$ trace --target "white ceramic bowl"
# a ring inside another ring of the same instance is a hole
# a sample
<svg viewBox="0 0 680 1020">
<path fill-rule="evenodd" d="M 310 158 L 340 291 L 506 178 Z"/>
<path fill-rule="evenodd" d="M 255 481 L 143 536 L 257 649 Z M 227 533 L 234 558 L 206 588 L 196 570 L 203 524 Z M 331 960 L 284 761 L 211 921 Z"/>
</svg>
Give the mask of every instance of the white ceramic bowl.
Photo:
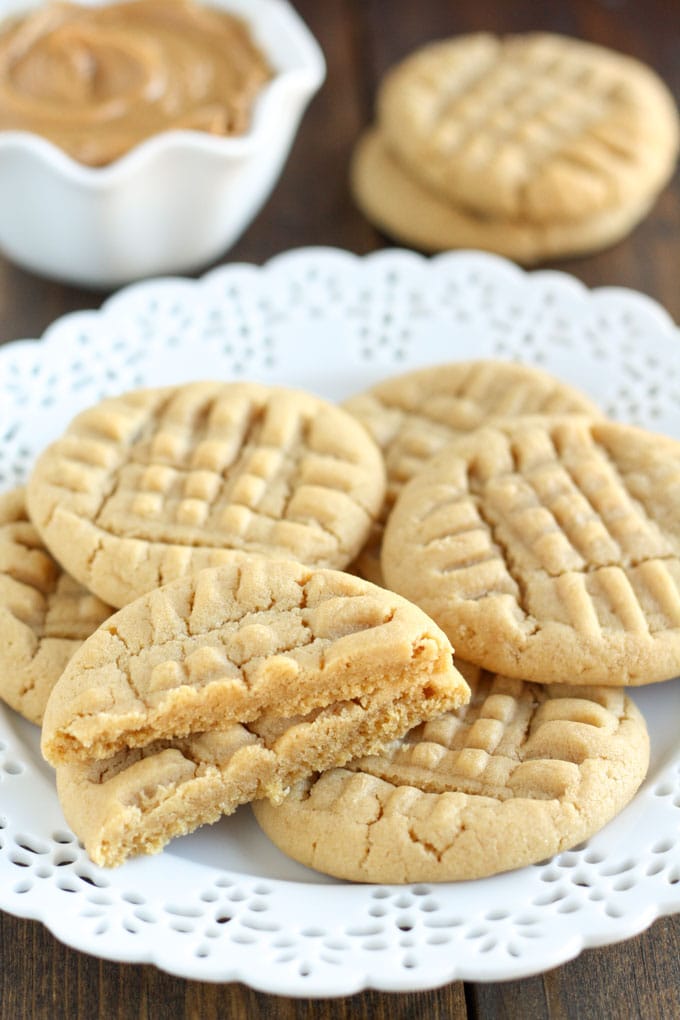
<svg viewBox="0 0 680 1020">
<path fill-rule="evenodd" d="M 93 168 L 80 164 L 50 142 L 33 133 L 16 131 L 0 132 L 0 249 L 13 261 L 37 273 L 74 284 L 107 289 L 144 277 L 193 271 L 217 258 L 239 237 L 265 201 L 278 178 L 307 103 L 325 78 L 325 62 L 320 48 L 287 0 L 208 0 L 214 6 L 232 11 L 249 23 L 253 36 L 276 72 L 257 99 L 249 132 L 239 137 L 218 137 L 196 131 L 171 131 L 153 136 L 107 167 Z M 41 5 L 33 0 L 13 0 L 2 4 L 2 14 L 20 14 Z M 91 6 L 102 5 L 106 0 L 83 0 Z"/>
</svg>

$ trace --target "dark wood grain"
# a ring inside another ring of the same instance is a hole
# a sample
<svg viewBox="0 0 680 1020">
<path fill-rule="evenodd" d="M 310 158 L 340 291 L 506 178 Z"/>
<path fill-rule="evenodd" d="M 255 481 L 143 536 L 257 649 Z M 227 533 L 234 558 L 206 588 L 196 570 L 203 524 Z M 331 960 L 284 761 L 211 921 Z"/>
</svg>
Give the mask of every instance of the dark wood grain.
<svg viewBox="0 0 680 1020">
<path fill-rule="evenodd" d="M 465 1020 L 467 1013 L 463 985 L 459 983 L 426 993 L 391 995 L 370 991 L 332 1000 L 294 999 L 258 993 L 240 984 L 223 985 L 184 980 L 164 973 L 151 966 L 125 965 L 104 961 L 70 949 L 59 943 L 38 922 L 18 920 L 0 912 L 0 1015 L 3 1020 L 81 1018 L 88 1020 L 177 1020 L 184 1017 L 194 1020 L 247 1020 L 261 1016 L 278 1020 L 310 1020 L 323 1017 L 334 1020 L 399 1020 L 423 1016 L 438 1020 Z"/>
<path fill-rule="evenodd" d="M 263 995 L 239 985 L 216 985 L 180 980 L 148 966 L 118 965 L 65 948 L 38 923 L 0 914 L 0 1020 L 61 1018 L 109 1020 L 182 1018 L 244 1020 L 256 1017 L 395 1020 L 420 1017 L 485 1020 L 620 1020 L 669 1020 L 680 1015 L 680 917 L 659 920 L 643 935 L 618 945 L 585 952 L 575 960 L 546 974 L 514 982 L 467 985 L 457 983 L 430 992 L 398 995 L 367 992 L 339 1000 L 295 1000 Z M 347 167 L 353 141 L 369 121 L 379 77 L 391 63 L 422 42 L 451 33 L 477 30 L 518 31 L 544 28 L 575 35 L 629 52 L 654 65 L 680 99 L 680 20 L 676 3 L 665 0 L 574 0 L 550 3 L 531 0 L 298 0 L 295 4 L 321 43 L 328 61 L 328 80 L 310 106 L 278 187 L 247 233 L 224 259 L 259 263 L 285 249 L 310 244 L 334 245 L 362 253 L 388 244 L 354 208 L 347 186 Z M 662 303 L 680 321 L 680 185 L 677 175 L 643 224 L 626 240 L 597 256 L 555 264 L 591 285 L 624 285 L 643 291 Z M 99 305 L 103 295 L 55 284 L 24 272 L 0 258 L 0 341 L 39 336 L 50 322 L 65 312 Z"/>
<path fill-rule="evenodd" d="M 680 969 L 678 965 L 680 926 L 677 918 L 659 920 L 652 928 L 636 939 L 605 948 L 587 951 L 570 963 L 534 978 L 498 984 L 477 984 L 470 987 L 468 995 L 471 1016 L 491 1020 L 516 1020 L 521 1017 L 537 1020 L 664 1020 L 680 1017 Z"/>
</svg>

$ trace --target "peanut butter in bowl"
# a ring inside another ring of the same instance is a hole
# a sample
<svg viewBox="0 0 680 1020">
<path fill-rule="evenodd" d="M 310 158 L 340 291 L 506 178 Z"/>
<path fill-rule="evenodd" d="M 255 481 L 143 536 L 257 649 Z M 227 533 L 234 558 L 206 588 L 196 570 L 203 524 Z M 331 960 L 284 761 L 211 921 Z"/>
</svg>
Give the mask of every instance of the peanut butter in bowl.
<svg viewBox="0 0 680 1020">
<path fill-rule="evenodd" d="M 325 61 L 320 47 L 289 0 L 81 0 L 80 4 L 40 0 L 5 0 L 0 6 L 9 16 L 0 19 L 0 250 L 3 256 L 32 271 L 65 282 L 108 290 L 142 278 L 195 272 L 221 257 L 250 224 L 279 180 L 307 105 L 325 78 Z"/>
<path fill-rule="evenodd" d="M 150 136 L 172 129 L 198 130 L 221 136 L 243 135 L 249 129 L 255 98 L 274 73 L 243 21 L 232 13 L 188 0 L 128 0 L 101 6 L 54 2 L 8 22 L 0 34 L 0 131 L 24 130 L 50 140 L 82 164 L 96 167 L 110 164 Z"/>
</svg>

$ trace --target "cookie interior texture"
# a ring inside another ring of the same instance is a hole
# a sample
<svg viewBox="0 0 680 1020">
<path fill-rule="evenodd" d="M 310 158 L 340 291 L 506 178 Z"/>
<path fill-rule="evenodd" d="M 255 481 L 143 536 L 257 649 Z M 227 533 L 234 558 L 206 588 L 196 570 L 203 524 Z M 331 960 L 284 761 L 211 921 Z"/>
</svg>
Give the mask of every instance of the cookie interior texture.
<svg viewBox="0 0 680 1020">
<path fill-rule="evenodd" d="M 419 727 L 382 752 L 298 783 L 280 806 L 263 801 L 252 804 L 255 816 L 268 837 L 289 856 L 314 869 L 350 881 L 384 883 L 455 881 L 480 878 L 540 861 L 581 842 L 604 825 L 632 799 L 648 769 L 649 745 L 645 722 L 634 704 L 621 689 L 585 687 L 546 687 L 489 674 L 461 664 L 473 687 L 472 701 L 465 707 Z"/>
<path fill-rule="evenodd" d="M 105 760 L 63 764 L 56 767 L 57 788 L 64 815 L 96 864 L 116 867 L 132 854 L 158 852 L 169 840 L 232 813 L 239 805 L 264 797 L 278 804 L 295 782 L 363 754 L 380 751 L 391 739 L 406 732 L 416 719 L 440 714 L 442 704 L 463 698 L 461 689 L 455 699 L 442 693 L 425 696 L 417 682 L 396 692 L 386 689 L 376 691 L 369 697 L 335 701 L 326 707 L 292 717 L 265 715 L 245 724 L 235 723 L 222 730 L 197 734 L 171 741 L 157 741 L 141 748 L 125 749 Z M 434 675 L 432 686 L 443 686 L 444 678 Z"/>
<path fill-rule="evenodd" d="M 49 694 L 69 660 L 82 643 L 113 611 L 63 571 L 44 547 L 39 535 L 28 519 L 23 488 L 18 488 L 0 495 L 0 672 L 0 698 L 32 723 L 40 724 Z"/>
<path fill-rule="evenodd" d="M 266 555 L 334 568 L 345 567 L 360 549 L 381 506 L 384 494 L 384 467 L 379 451 L 361 426 L 344 411 L 311 394 L 253 383 L 208 382 L 131 392 L 102 402 L 77 416 L 62 437 L 43 452 L 29 480 L 27 494 L 29 512 L 46 545 L 73 576 L 105 600 L 118 607 L 188 571 L 229 561 L 235 552 Z"/>
<path fill-rule="evenodd" d="M 412 716 L 401 721 L 406 730 L 422 711 L 427 718 L 467 699 L 468 687 L 452 665 L 452 648 L 442 631 L 419 609 L 400 597 L 343 572 L 309 569 L 299 564 L 245 556 L 241 562 L 200 572 L 149 593 L 115 614 L 81 646 L 53 690 L 44 716 L 42 752 L 52 764 L 108 758 L 126 748 L 141 747 L 158 740 L 224 728 L 229 723 L 247 723 L 265 715 L 285 719 L 353 701 L 366 709 L 374 698 L 385 698 L 382 706 L 408 702 Z"/>
<path fill-rule="evenodd" d="M 509 420 L 464 436 L 439 453 L 402 491 L 386 526 L 381 563 L 387 584 L 423 607 L 447 632 L 459 655 L 496 672 L 545 683 L 647 684 L 680 674 L 680 525 L 677 512 L 680 496 L 680 442 L 631 426 L 573 416 Z"/>
</svg>

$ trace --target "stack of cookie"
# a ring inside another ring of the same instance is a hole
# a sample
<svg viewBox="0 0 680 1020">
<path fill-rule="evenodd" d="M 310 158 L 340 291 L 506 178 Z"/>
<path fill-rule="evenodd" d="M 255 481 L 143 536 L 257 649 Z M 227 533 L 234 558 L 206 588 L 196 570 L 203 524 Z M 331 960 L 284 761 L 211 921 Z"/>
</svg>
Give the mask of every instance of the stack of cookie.
<svg viewBox="0 0 680 1020">
<path fill-rule="evenodd" d="M 126 394 L 82 413 L 38 461 L 24 495 L 18 491 L 0 500 L 0 617 L 6 634 L 4 699 L 43 727 L 42 750 L 54 768 L 65 817 L 97 863 L 113 866 L 252 801 L 260 826 L 285 852 L 313 867 L 350 880 L 400 882 L 469 879 L 537 861 L 588 838 L 628 802 L 645 776 L 649 752 L 646 726 L 624 687 L 667 679 L 680 672 L 680 444 L 605 420 L 587 397 L 537 369 L 491 361 L 438 366 L 388 381 L 338 408 L 308 394 L 250 384 L 202 383 Z"/>
<path fill-rule="evenodd" d="M 378 92 L 377 125 L 368 130 L 357 145 L 350 179 L 357 203 L 370 220 L 392 237 L 429 252 L 465 247 L 495 251 L 525 264 L 598 250 L 623 238 L 645 216 L 672 174 L 678 154 L 678 113 L 672 95 L 654 72 L 636 60 L 589 43 L 556 35 L 540 33 L 502 38 L 483 33 L 436 42 L 416 51 L 388 73 Z"/>
</svg>

